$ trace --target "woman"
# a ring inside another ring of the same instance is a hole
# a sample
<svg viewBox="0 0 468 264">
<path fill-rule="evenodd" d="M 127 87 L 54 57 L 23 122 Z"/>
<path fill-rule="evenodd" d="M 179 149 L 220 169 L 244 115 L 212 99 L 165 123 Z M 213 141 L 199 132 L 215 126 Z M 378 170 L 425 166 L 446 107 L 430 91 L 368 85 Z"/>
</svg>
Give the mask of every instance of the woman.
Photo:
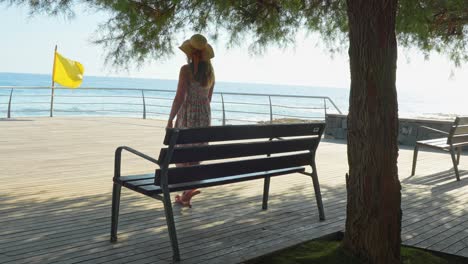
<svg viewBox="0 0 468 264">
<path fill-rule="evenodd" d="M 199 34 L 195 34 L 190 39 L 185 41 L 179 48 L 187 55 L 188 64 L 181 67 L 179 77 L 177 92 L 173 102 L 167 126 L 169 128 L 173 128 L 173 119 L 177 116 L 175 127 L 180 128 L 207 127 L 211 125 L 211 111 L 210 106 L 215 80 L 213 68 L 211 64 L 210 59 L 214 57 L 214 53 L 212 47 L 207 43 L 207 39 L 203 36 Z M 200 190 L 192 190 L 184 191 L 181 195 L 177 195 L 175 201 L 183 206 L 191 207 L 191 198 L 195 195 L 199 194 Z M 200 163 L 196 162 L 192 163 L 176 164 L 176 166 L 192 166 Z"/>
</svg>

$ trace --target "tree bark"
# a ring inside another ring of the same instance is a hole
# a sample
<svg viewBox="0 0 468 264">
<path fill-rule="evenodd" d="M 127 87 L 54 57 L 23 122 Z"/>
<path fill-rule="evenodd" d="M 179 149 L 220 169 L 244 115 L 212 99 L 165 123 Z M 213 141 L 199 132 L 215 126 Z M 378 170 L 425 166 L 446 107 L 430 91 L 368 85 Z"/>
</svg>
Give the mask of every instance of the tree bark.
<svg viewBox="0 0 468 264">
<path fill-rule="evenodd" d="M 349 173 L 346 177 L 347 197 L 347 209 L 346 230 L 343 244 L 352 254 L 371 263 L 385 264 L 390 263 L 400 263 L 401 227 L 401 188 L 398 176 L 397 160 L 398 154 L 398 109 L 396 89 L 396 74 L 397 48 L 395 32 L 395 20 L 398 0 L 347 0 L 350 45 L 349 49 L 351 80 L 351 85 L 348 121 L 348 153 Z"/>
</svg>

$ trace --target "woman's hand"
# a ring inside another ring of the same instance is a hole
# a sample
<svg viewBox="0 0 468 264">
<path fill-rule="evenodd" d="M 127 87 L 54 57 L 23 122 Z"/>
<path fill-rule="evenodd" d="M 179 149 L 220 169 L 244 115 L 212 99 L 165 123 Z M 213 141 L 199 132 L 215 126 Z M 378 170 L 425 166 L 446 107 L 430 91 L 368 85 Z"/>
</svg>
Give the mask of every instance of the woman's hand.
<svg viewBox="0 0 468 264">
<path fill-rule="evenodd" d="M 171 120 L 169 120 L 167 124 L 166 128 L 173 128 L 173 121 Z"/>
</svg>

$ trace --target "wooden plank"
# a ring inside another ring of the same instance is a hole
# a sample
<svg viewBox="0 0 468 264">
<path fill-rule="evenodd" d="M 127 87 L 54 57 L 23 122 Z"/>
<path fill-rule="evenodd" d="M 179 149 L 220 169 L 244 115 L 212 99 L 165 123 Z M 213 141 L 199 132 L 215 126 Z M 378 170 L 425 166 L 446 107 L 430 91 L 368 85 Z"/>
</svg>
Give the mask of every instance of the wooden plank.
<svg viewBox="0 0 468 264">
<path fill-rule="evenodd" d="M 170 163 L 179 163 L 224 159 L 248 156 L 274 154 L 286 152 L 302 151 L 307 150 L 315 151 L 319 143 L 320 139 L 316 136 L 311 138 L 307 138 L 283 140 L 277 140 L 261 142 L 253 142 L 212 145 L 186 146 L 175 148 Z M 166 157 L 168 148 L 163 148 L 160 153 L 159 160 L 165 160 L 165 155 Z"/>
<path fill-rule="evenodd" d="M 439 138 L 426 140 L 417 141 L 418 143 L 430 145 L 439 145 L 446 144 L 447 142 L 447 137 L 443 138 Z"/>
<path fill-rule="evenodd" d="M 138 181 L 142 180 L 153 179 L 154 182 L 154 179 L 155 175 L 153 174 L 140 174 L 138 175 L 122 176 L 116 180 L 118 181 L 116 182 L 124 183 L 122 182 Z"/>
<path fill-rule="evenodd" d="M 206 179 L 196 181 L 192 180 L 188 180 L 188 182 L 176 183 L 169 185 L 171 192 L 180 191 L 191 189 L 202 188 L 221 185 L 253 180 L 258 179 L 262 179 L 266 177 L 272 177 L 286 175 L 293 173 L 304 172 L 305 169 L 302 167 L 295 167 L 297 168 L 292 168 L 272 170 L 264 172 L 260 172 L 250 173 L 238 175 L 228 176 L 220 178 L 216 178 Z M 136 188 L 141 189 L 144 194 L 152 196 L 150 195 L 161 193 L 160 187 L 153 184 L 148 184 L 148 182 L 142 182 L 140 186 L 136 186 Z"/>
<path fill-rule="evenodd" d="M 450 138 L 449 137 L 449 142 L 447 142 L 453 144 L 468 143 L 468 135 L 455 135 Z"/>
<path fill-rule="evenodd" d="M 413 201 L 418 199 L 416 198 L 421 196 L 419 195 L 414 198 L 412 197 L 405 198 L 408 200 L 409 200 Z M 459 197 L 461 196 L 454 194 L 456 193 L 452 193 L 449 195 L 454 195 L 458 197 Z M 404 203 L 403 207 L 404 211 L 406 209 L 405 205 Z M 431 205 L 425 206 L 427 205 L 419 205 L 422 206 L 427 207 Z M 453 202 L 460 203 L 458 202 L 454 200 Z M 340 199 L 342 198 L 337 198 Z"/>
<path fill-rule="evenodd" d="M 432 139 L 428 140 L 417 141 L 417 144 L 422 145 L 433 148 L 440 149 L 447 149 L 451 147 L 449 146 L 451 145 L 447 144 L 447 138 L 440 138 L 436 139 Z"/>
<path fill-rule="evenodd" d="M 305 210 L 303 209 L 299 209 L 298 211 Z M 152 231 L 150 235 L 154 235 Z M 211 239 L 211 234 L 209 234 L 209 235 Z M 226 234 L 226 232 L 222 232 L 225 234 Z M 278 217 L 275 217 L 276 220 Z M 313 204 L 312 201 L 311 204 Z M 230 215 L 231 217 L 233 216 L 231 215 Z M 234 208 L 236 208 L 235 206 Z M 309 205 L 310 207 L 310 204 Z M 206 216 L 206 213 L 205 214 Z"/>
<path fill-rule="evenodd" d="M 468 125 L 463 125 L 465 126 L 458 125 L 460 126 L 455 126 L 453 129 L 453 135 L 457 135 L 468 134 Z"/>
<path fill-rule="evenodd" d="M 468 125 L 468 116 L 459 116 L 461 117 L 457 117 L 455 121 L 456 124 L 461 125 Z"/>
<path fill-rule="evenodd" d="M 247 160 L 224 162 L 212 164 L 181 167 L 169 168 L 168 171 L 168 183 L 171 184 L 186 183 L 184 182 L 198 181 L 222 177 L 238 175 L 257 172 L 262 172 L 272 170 L 276 170 L 297 167 L 306 165 L 311 163 L 313 156 L 311 153 L 305 153 L 301 154 L 296 154 L 273 157 L 251 159 Z M 160 185 L 161 177 L 157 177 L 155 181 L 156 185 Z"/>
<path fill-rule="evenodd" d="M 210 142 L 237 140 L 242 140 L 262 138 L 269 138 L 288 137 L 303 136 L 322 135 L 324 130 L 325 124 L 323 123 L 301 123 L 297 124 L 279 124 L 257 125 L 246 125 L 224 126 L 214 126 L 202 128 L 178 129 L 168 129 L 163 144 L 168 145 L 171 137 L 177 130 L 179 134 L 178 137 L 177 144 L 184 144 Z"/>
<path fill-rule="evenodd" d="M 408 239 L 403 239 L 404 244 L 405 243 L 419 245 L 424 242 L 429 243 L 434 242 L 434 238 L 442 233 L 447 231 L 447 227 L 442 224 L 441 222 L 445 223 L 445 225 L 450 226 L 458 226 L 464 222 L 468 222 L 468 218 L 461 217 L 448 215 L 442 217 L 441 221 L 437 221 L 435 217 L 427 219 L 433 221 L 425 221 L 426 224 L 414 230 L 410 233 L 409 235 L 407 231 L 403 231 L 403 237 L 408 236 Z"/>
</svg>

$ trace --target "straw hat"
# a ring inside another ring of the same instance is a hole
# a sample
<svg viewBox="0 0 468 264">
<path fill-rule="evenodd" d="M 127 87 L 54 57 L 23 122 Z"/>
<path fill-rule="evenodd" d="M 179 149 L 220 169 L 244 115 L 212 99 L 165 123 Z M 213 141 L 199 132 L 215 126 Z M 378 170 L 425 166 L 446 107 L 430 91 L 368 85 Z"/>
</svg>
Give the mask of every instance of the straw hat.
<svg viewBox="0 0 468 264">
<path fill-rule="evenodd" d="M 195 34 L 189 39 L 184 41 L 182 45 L 179 47 L 187 56 L 191 58 L 194 52 L 199 51 L 201 51 L 201 55 L 200 60 L 204 61 L 208 61 L 214 57 L 214 53 L 213 49 L 210 44 L 207 43 L 207 40 L 203 35 L 199 34 Z"/>
</svg>

